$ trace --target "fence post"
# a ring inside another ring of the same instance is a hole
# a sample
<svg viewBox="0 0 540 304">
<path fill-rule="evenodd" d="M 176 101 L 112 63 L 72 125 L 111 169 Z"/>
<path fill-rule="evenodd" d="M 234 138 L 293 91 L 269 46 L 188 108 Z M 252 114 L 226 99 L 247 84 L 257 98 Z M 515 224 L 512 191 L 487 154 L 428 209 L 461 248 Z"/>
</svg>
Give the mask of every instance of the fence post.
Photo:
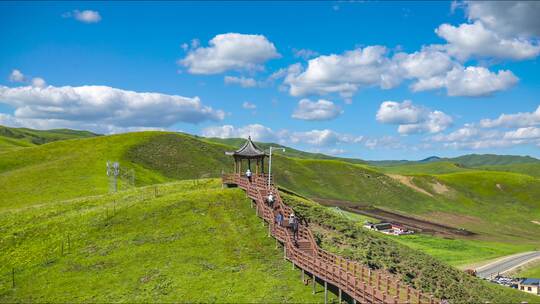
<svg viewBox="0 0 540 304">
<path fill-rule="evenodd" d="M 62 240 L 61 247 L 61 254 L 63 257 L 64 253 L 64 240 Z"/>
<path fill-rule="evenodd" d="M 15 288 L 15 269 L 13 266 L 12 271 L 12 288 Z"/>
<path fill-rule="evenodd" d="M 327 283 L 326 279 L 324 283 L 325 291 L 325 304 L 329 303 L 328 302 L 328 292 Z"/>
<path fill-rule="evenodd" d="M 313 294 L 317 293 L 316 292 L 316 278 L 314 273 L 312 273 L 312 277 L 313 281 L 312 286 L 313 284 Z"/>
</svg>

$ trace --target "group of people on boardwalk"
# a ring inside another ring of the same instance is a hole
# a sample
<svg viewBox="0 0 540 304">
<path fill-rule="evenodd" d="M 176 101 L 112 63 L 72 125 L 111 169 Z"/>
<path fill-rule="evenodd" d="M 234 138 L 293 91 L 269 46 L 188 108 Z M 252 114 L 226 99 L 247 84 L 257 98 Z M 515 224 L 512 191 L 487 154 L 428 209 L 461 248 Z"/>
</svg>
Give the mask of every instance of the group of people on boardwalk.
<svg viewBox="0 0 540 304">
<path fill-rule="evenodd" d="M 282 227 L 286 227 L 290 229 L 293 234 L 294 241 L 297 242 L 298 238 L 299 225 L 299 221 L 295 214 L 291 213 L 288 218 L 286 225 L 284 222 L 284 217 L 283 213 L 279 210 L 278 206 L 274 206 L 275 198 L 274 194 L 270 191 L 267 196 L 265 202 L 270 207 L 274 210 L 275 218 L 275 224 Z M 252 181 L 252 171 L 248 168 L 245 174 L 251 184 Z"/>
<path fill-rule="evenodd" d="M 275 216 L 275 224 L 282 227 L 288 227 L 292 232 L 295 243 L 298 239 L 299 223 L 298 216 L 297 218 L 293 212 L 288 216 L 287 223 L 284 223 L 285 219 L 283 213 L 279 210 L 278 206 L 274 206 L 275 199 L 274 195 L 271 190 L 266 198 L 266 204 L 272 208 L 273 208 Z"/>
</svg>

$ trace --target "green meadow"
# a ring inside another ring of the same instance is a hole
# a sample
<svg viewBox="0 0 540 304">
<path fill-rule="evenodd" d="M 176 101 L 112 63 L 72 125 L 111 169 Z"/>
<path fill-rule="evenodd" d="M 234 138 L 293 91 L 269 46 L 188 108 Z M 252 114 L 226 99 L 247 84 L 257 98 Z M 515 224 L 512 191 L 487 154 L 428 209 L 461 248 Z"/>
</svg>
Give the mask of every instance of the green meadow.
<svg viewBox="0 0 540 304">
<path fill-rule="evenodd" d="M 292 270 L 291 265 L 282 259 L 282 251 L 268 235 L 241 190 L 222 190 L 218 179 L 178 182 L 124 191 L 117 194 L 81 198 L 0 212 L 0 218 L 2 253 L 0 257 L 0 302 L 223 302 L 322 302 L 324 295 L 321 291 L 312 296 L 311 288 L 303 285 L 298 270 Z M 12 287 L 12 269 L 15 270 L 15 288 Z"/>
<path fill-rule="evenodd" d="M 224 154 L 237 148 L 227 141 L 211 140 L 180 133 L 162 132 L 139 132 L 108 136 L 88 136 L 51 141 L 38 139 L 33 143 L 24 138 L 4 137 L 11 147 L 0 152 L 0 204 L 2 245 L 9 250 L 2 252 L 3 296 L 4 301 L 67 301 L 59 295 L 66 294 L 81 302 L 121 299 L 127 301 L 146 301 L 154 297 L 163 301 L 185 299 L 170 289 L 181 290 L 181 282 L 195 273 L 174 275 L 191 260 L 186 256 L 184 263 L 174 264 L 171 260 L 173 248 L 184 238 L 175 239 L 169 227 L 194 234 L 202 234 L 197 228 L 198 221 L 194 210 L 211 210 L 210 204 L 194 207 L 182 213 L 180 204 L 204 204 L 221 199 L 228 204 L 230 213 L 220 213 L 219 217 L 234 220 L 233 214 L 245 205 L 244 195 L 235 190 L 221 191 L 217 180 L 177 182 L 181 180 L 196 180 L 217 177 L 232 170 L 232 160 Z M 326 208 L 335 217 L 343 218 L 357 231 L 336 227 L 321 234 L 321 242 L 330 250 L 342 250 L 336 241 L 342 239 L 361 255 L 355 257 L 373 266 L 394 269 L 384 251 L 389 248 L 403 256 L 405 265 L 420 265 L 411 262 L 417 258 L 425 268 L 430 262 L 447 272 L 450 266 L 461 266 L 501 256 L 539 248 L 540 218 L 540 181 L 534 174 L 489 168 L 466 168 L 446 161 L 381 167 L 294 150 L 284 154 L 277 152 L 274 156 L 275 181 L 282 187 L 307 198 L 326 198 L 373 206 L 476 232 L 474 237 L 449 239 L 426 235 L 395 237 L 369 234 L 370 245 L 365 248 L 347 234 L 363 236 L 361 223 L 372 218 Z M 136 189 L 120 181 L 120 194 L 110 195 L 105 161 L 119 161 L 122 167 L 135 170 Z M 281 297 L 284 287 L 276 283 L 250 298 L 242 291 L 255 288 L 230 280 L 235 287 L 227 301 L 270 301 L 261 294 L 275 292 Z M 220 275 L 229 274 L 222 257 L 212 257 L 209 268 L 202 270 Z M 442 288 L 434 282 L 435 278 L 424 278 L 414 281 L 417 286 L 442 294 Z M 226 287 L 222 286 L 197 298 L 185 291 L 185 298 L 194 301 L 214 301 L 209 295 L 218 290 L 227 294 Z M 115 286 L 110 298 L 95 293 L 94 287 L 105 284 Z M 65 277 L 80 285 L 88 275 L 92 284 L 67 291 Z M 298 289 L 298 298 L 269 298 L 273 301 L 314 301 Z M 9 272 L 16 268 L 16 289 L 10 289 Z M 158 249 L 163 241 L 166 259 L 161 259 L 158 267 L 151 263 L 160 259 Z M 227 247 L 224 241 L 203 252 L 209 254 Z M 129 258 L 132 263 L 141 259 L 148 268 L 123 264 Z M 265 253 L 279 260 L 279 251 L 270 246 Z M 248 227 L 253 223 L 247 215 L 237 225 Z M 156 248 L 137 247 L 139 229 L 143 236 L 140 242 Z M 254 267 L 257 258 L 243 256 L 242 260 Z M 465 280 L 455 272 L 447 282 Z M 190 228 L 178 224 L 184 217 L 189 218 Z M 240 233 L 229 240 L 232 244 L 239 243 Z M 43 284 L 23 284 L 34 279 Z M 47 283 L 51 273 L 56 276 L 51 284 Z M 61 242 L 68 247 L 61 256 Z M 297 281 L 288 281 L 291 288 L 296 288 Z M 365 255 L 370 251 L 376 254 L 367 260 Z M 527 166 L 517 163 L 496 166 Z M 158 198 L 153 196 L 154 187 L 158 188 Z M 210 213 L 202 212 L 199 218 L 208 217 Z M 103 261 L 95 255 L 108 255 Z M 460 299 L 456 288 L 453 299 Z M 147 281 L 158 285 L 139 285 Z M 181 243 L 197 248 L 195 243 Z M 175 217 L 168 217 L 166 212 L 172 212 Z M 121 270 L 129 267 L 124 277 Z M 260 280 L 269 280 L 251 273 Z M 194 249 L 187 254 L 196 254 Z"/>
</svg>

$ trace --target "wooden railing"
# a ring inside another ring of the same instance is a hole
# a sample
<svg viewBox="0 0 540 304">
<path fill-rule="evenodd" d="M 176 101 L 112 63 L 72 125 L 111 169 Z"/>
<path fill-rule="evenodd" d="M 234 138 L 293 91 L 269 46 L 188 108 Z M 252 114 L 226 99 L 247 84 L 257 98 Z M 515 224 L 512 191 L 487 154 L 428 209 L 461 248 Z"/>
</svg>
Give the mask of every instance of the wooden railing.
<svg viewBox="0 0 540 304">
<path fill-rule="evenodd" d="M 284 223 L 293 210 L 283 202 L 277 189 L 271 184 L 268 188 L 268 175 L 252 175 L 251 182 L 245 176 L 238 174 L 225 174 L 222 178 L 224 184 L 234 184 L 245 190 L 249 198 L 254 201 L 257 215 L 269 224 L 269 234 L 284 244 L 285 257 L 297 266 L 319 278 L 335 286 L 360 303 L 427 303 L 432 304 L 441 302 L 432 296 L 419 291 L 404 283 L 391 273 L 381 270 L 373 270 L 363 264 L 347 259 L 326 251 L 318 246 L 312 233 L 305 223 L 300 223 L 296 241 L 291 231 L 285 227 L 277 224 L 275 218 L 278 211 L 285 217 Z M 275 197 L 275 201 L 272 207 L 265 203 L 265 198 L 271 190 Z"/>
</svg>

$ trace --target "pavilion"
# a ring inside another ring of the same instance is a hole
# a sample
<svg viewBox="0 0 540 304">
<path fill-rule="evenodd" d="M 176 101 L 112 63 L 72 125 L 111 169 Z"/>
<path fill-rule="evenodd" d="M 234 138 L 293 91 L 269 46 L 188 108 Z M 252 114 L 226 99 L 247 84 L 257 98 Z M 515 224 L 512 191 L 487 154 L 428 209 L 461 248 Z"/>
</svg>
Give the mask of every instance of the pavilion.
<svg viewBox="0 0 540 304">
<path fill-rule="evenodd" d="M 224 154 L 228 155 L 233 156 L 235 164 L 234 171 L 235 174 L 242 174 L 243 172 L 242 165 L 245 159 L 247 162 L 247 167 L 255 174 L 264 174 L 264 160 L 267 155 L 264 151 L 259 148 L 251 139 L 250 136 L 242 147 L 237 150 L 233 152 L 227 152 Z M 252 170 L 251 166 L 252 162 L 255 162 L 255 171 Z"/>
</svg>

